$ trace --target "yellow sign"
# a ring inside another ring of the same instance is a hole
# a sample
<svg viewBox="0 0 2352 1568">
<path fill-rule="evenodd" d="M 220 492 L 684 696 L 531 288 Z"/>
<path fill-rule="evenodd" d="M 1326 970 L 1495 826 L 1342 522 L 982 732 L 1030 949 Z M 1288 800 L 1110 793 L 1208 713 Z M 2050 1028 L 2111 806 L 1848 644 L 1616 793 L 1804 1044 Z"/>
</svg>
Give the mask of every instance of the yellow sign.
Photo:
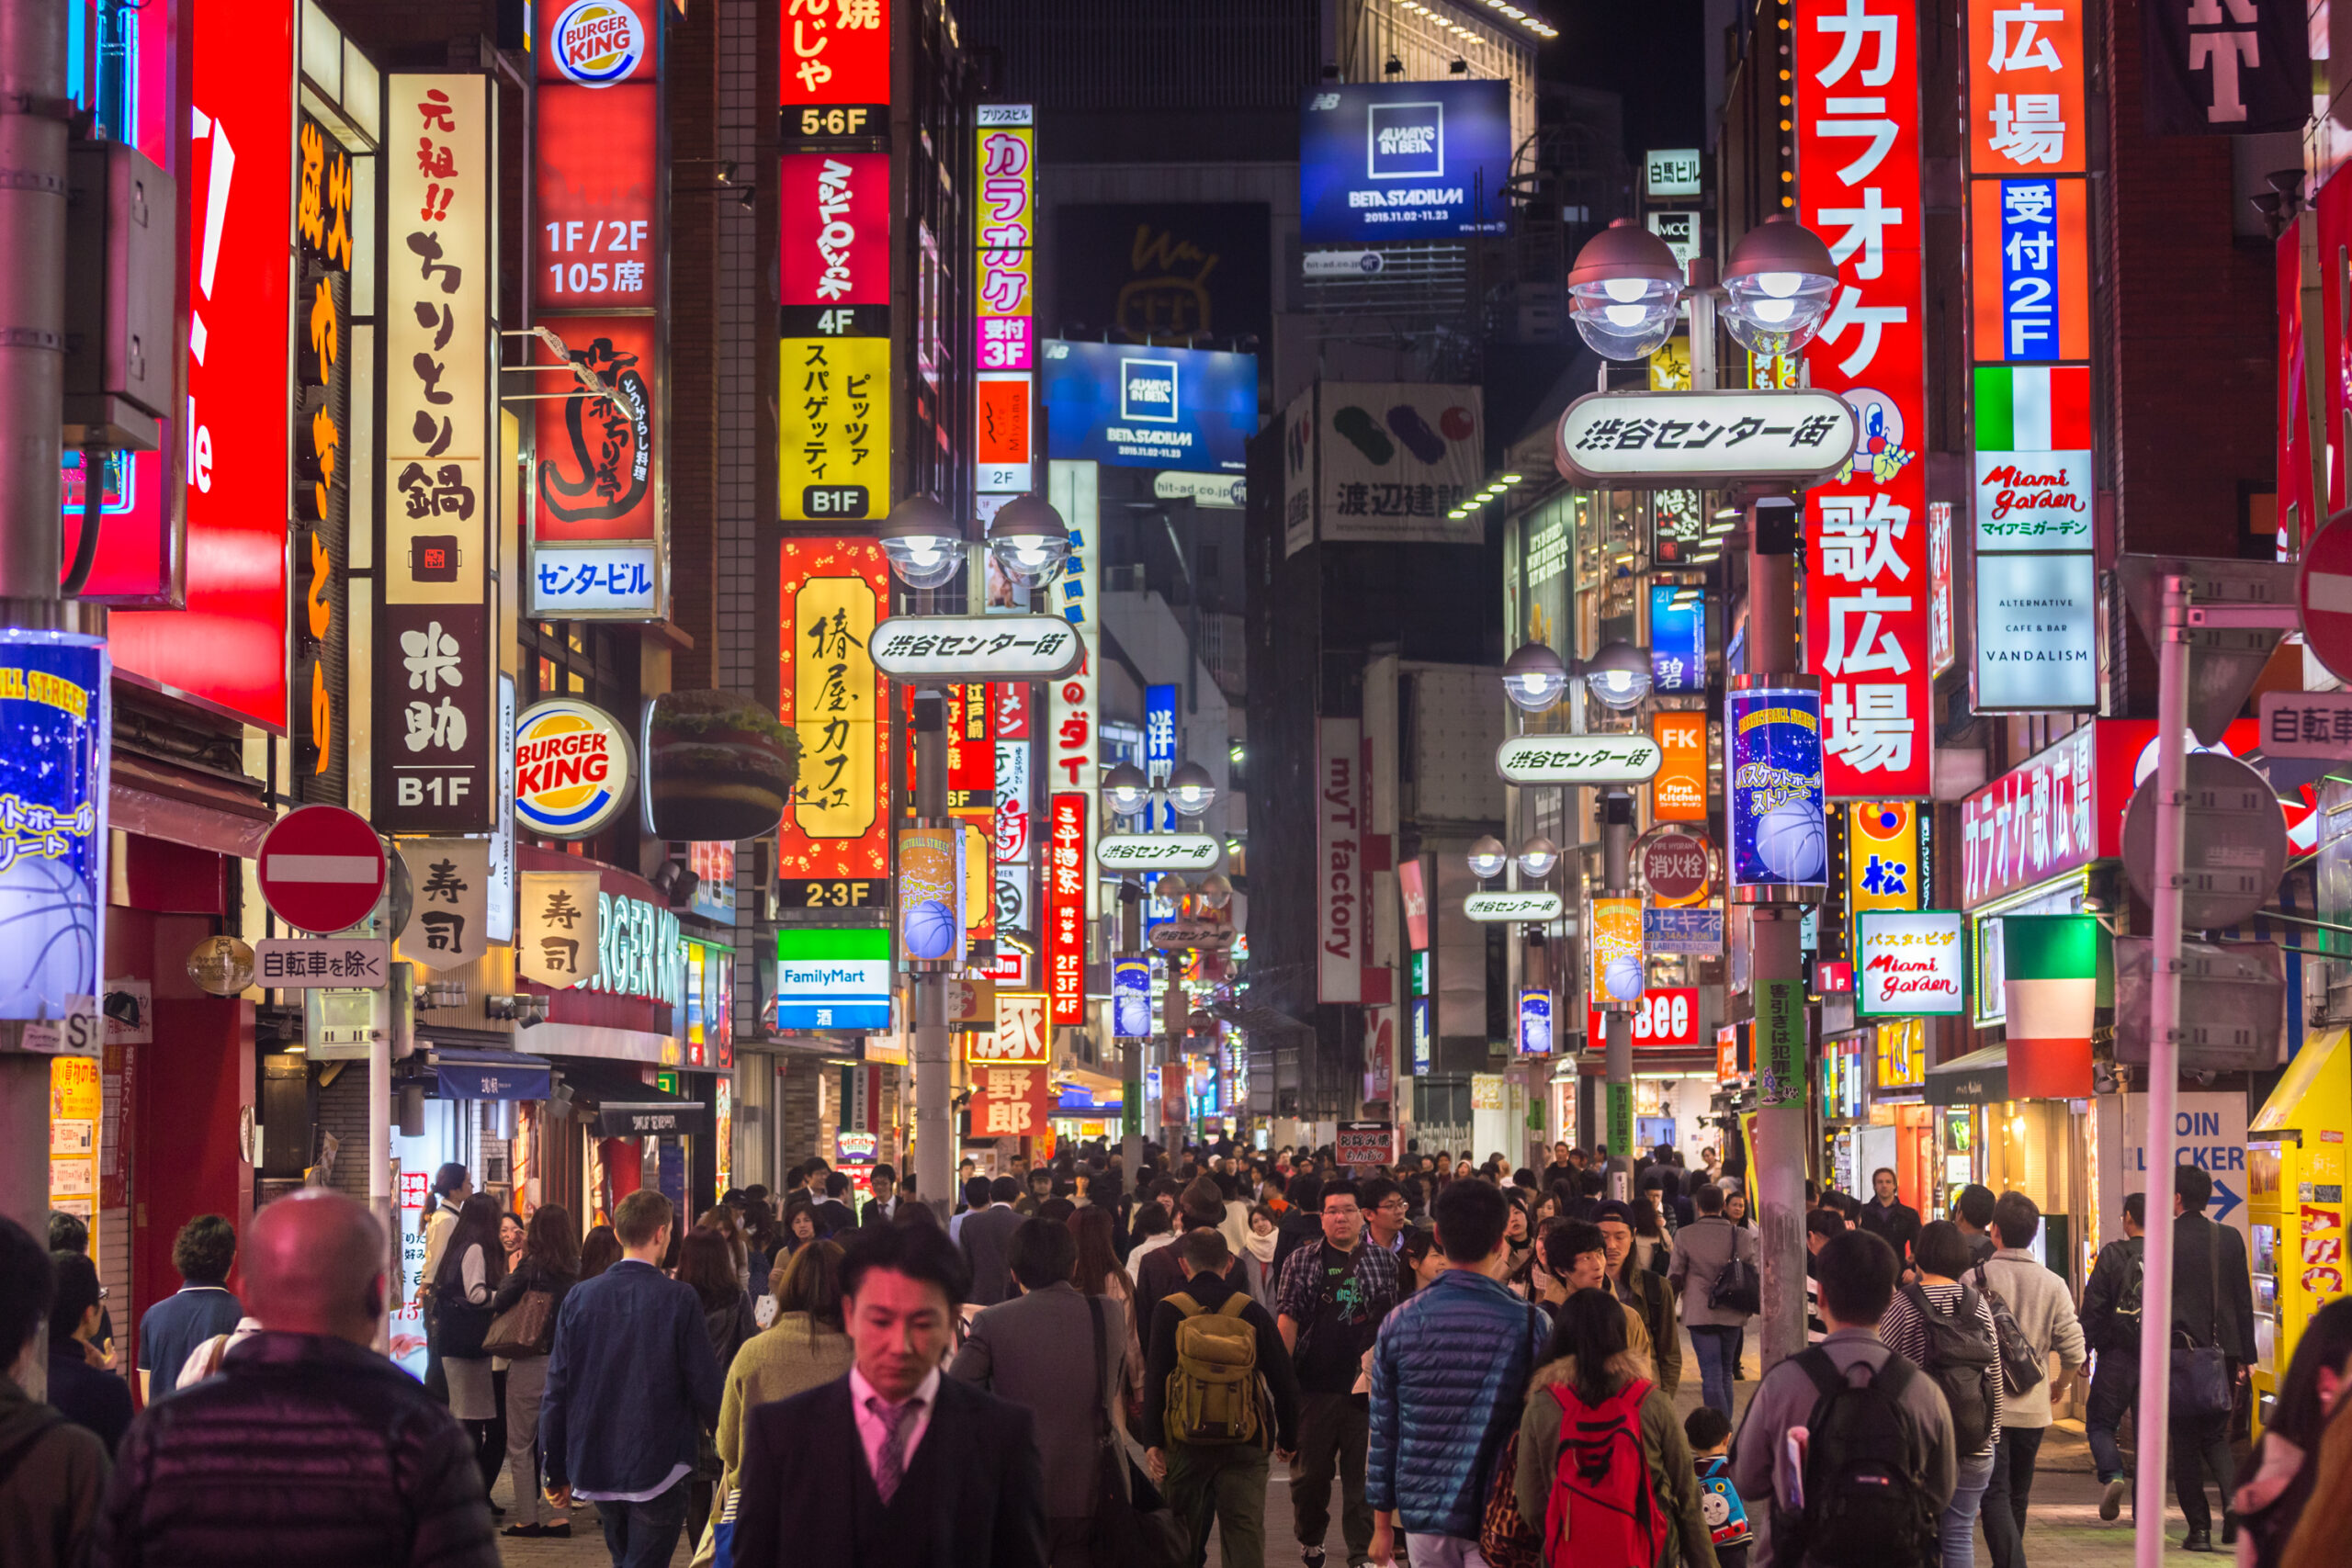
<svg viewBox="0 0 2352 1568">
<path fill-rule="evenodd" d="M 1856 802 L 1848 807 L 1846 854 L 1849 914 L 1865 910 L 1912 910 L 1921 908 L 1923 872 L 1917 807 L 1910 802 Z"/>
<path fill-rule="evenodd" d="M 1881 1090 L 1924 1087 L 1925 1065 L 1925 1020 L 1915 1017 L 1887 1021 L 1879 1025 L 1877 1032 L 1877 1086 Z"/>
<path fill-rule="evenodd" d="M 779 514 L 783 519 L 827 523 L 881 518 L 889 509 L 888 467 L 891 423 L 891 340 L 885 337 L 782 339 L 779 391 Z"/>
<path fill-rule="evenodd" d="M 1590 903 L 1588 991 L 1592 1008 L 1620 1010 L 1631 1007 L 1642 995 L 1646 984 L 1641 899 L 1596 897 Z"/>
<path fill-rule="evenodd" d="M 877 682 L 868 644 L 882 610 L 875 585 L 862 575 L 809 576 L 793 595 L 791 621 L 806 646 L 796 649 L 791 661 L 794 698 L 791 718 L 801 742 L 801 775 L 793 801 L 793 819 L 802 834 L 811 840 L 857 840 L 868 833 L 881 809 L 876 734 Z"/>
<path fill-rule="evenodd" d="M 51 1207 L 91 1221 L 95 1216 L 97 1190 L 97 1156 L 102 1100 L 99 1062 L 90 1057 L 57 1056 L 51 1064 L 50 1179 Z"/>
<path fill-rule="evenodd" d="M 1649 357 L 1649 389 L 1654 390 L 1689 390 L 1691 386 L 1691 368 L 1688 334 L 1676 334 Z"/>
</svg>

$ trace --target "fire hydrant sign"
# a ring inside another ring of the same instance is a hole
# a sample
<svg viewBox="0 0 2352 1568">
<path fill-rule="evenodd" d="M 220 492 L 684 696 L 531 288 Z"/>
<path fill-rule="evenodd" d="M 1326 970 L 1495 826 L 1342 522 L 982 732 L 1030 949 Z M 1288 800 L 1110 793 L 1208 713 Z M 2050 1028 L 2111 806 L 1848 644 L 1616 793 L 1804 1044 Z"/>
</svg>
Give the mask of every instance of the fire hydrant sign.
<svg viewBox="0 0 2352 1568">
<path fill-rule="evenodd" d="M 277 821 L 265 836 L 259 852 L 258 880 L 263 896 L 272 912 L 296 929 L 322 934 L 345 930 L 365 919 L 375 907 L 386 883 L 387 863 L 382 846 L 368 819 L 339 807 L 317 805 L 302 807 Z"/>
<path fill-rule="evenodd" d="M 1956 1016 L 1962 1012 L 1965 966 L 1964 917 L 1956 911 L 1863 910 L 1856 915 L 1856 1009 L 1861 1016 Z"/>
</svg>

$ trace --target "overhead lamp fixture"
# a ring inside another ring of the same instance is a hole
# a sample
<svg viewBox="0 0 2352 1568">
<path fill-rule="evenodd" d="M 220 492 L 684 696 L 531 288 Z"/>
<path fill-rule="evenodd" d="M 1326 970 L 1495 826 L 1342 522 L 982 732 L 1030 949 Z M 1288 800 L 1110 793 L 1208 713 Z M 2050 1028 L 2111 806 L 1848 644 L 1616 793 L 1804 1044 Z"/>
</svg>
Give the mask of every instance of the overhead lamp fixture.
<svg viewBox="0 0 2352 1568">
<path fill-rule="evenodd" d="M 1568 670 L 1559 652 L 1541 642 L 1530 642 L 1518 649 L 1505 662 L 1501 678 L 1508 699 L 1523 713 L 1545 712 L 1556 705 L 1567 688 Z"/>
<path fill-rule="evenodd" d="M 1623 710 L 1636 706 L 1650 692 L 1653 677 L 1649 653 L 1621 638 L 1604 645 L 1590 660 L 1585 661 L 1578 668 L 1593 695 L 1611 709 Z"/>
<path fill-rule="evenodd" d="M 1723 313 L 1728 330 L 1741 345 L 1758 356 L 1792 356 L 1813 339 L 1827 314 L 1838 282 L 1837 267 L 1824 241 L 1783 214 L 1775 214 L 1747 232 L 1733 248 L 1722 279 L 1725 299 Z"/>
<path fill-rule="evenodd" d="M 1390 76 L 1402 76 L 1405 68 L 1401 61 L 1392 53 L 1386 60 L 1384 66 L 1384 73 Z"/>
<path fill-rule="evenodd" d="M 952 580 L 963 561 L 962 536 L 946 506 L 930 495 L 914 495 L 896 505 L 876 530 L 876 536 L 894 573 L 910 588 L 919 590 L 937 589 Z"/>
<path fill-rule="evenodd" d="M 1069 547 L 1069 531 L 1063 519 L 1052 505 L 1035 494 L 1024 494 L 1007 502 L 992 518 L 988 535 L 990 550 L 1006 575 L 1023 587 L 1033 589 L 1048 584 L 1059 575 L 1067 560 Z"/>
<path fill-rule="evenodd" d="M 1148 803 L 1151 790 L 1149 782 L 1140 769 L 1128 762 L 1122 762 L 1113 767 L 1104 776 L 1101 787 L 1113 812 L 1121 818 L 1132 818 L 1141 813 Z"/>
<path fill-rule="evenodd" d="M 1567 276 L 1573 321 L 1587 344 L 1605 358 L 1623 362 L 1645 359 L 1669 339 L 1677 322 L 1684 275 L 1665 240 L 1623 217 L 1584 245 Z"/>
<path fill-rule="evenodd" d="M 1516 859 L 1522 875 L 1531 880 L 1540 881 L 1548 876 L 1559 862 L 1560 857 L 1557 848 L 1549 838 L 1539 835 L 1522 843 Z"/>
<path fill-rule="evenodd" d="M 1197 818 L 1204 814 L 1216 801 L 1218 793 L 1212 778 L 1205 769 L 1196 761 L 1187 761 L 1179 765 L 1169 776 L 1167 789 L 1169 799 L 1182 816 Z"/>
<path fill-rule="evenodd" d="M 1464 855 L 1465 863 L 1474 875 L 1483 882 L 1501 874 L 1510 858 L 1505 846 L 1495 837 L 1486 836 L 1477 840 Z"/>
<path fill-rule="evenodd" d="M 1464 59 L 1457 56 L 1449 64 L 1449 73 L 1456 75 L 1467 75 L 1469 69 L 1468 62 Z"/>
<path fill-rule="evenodd" d="M 1207 907 L 1214 909 L 1223 909 L 1230 904 L 1233 891 L 1229 879 L 1223 873 L 1213 873 L 1202 879 L 1196 890 L 1196 897 Z"/>
</svg>

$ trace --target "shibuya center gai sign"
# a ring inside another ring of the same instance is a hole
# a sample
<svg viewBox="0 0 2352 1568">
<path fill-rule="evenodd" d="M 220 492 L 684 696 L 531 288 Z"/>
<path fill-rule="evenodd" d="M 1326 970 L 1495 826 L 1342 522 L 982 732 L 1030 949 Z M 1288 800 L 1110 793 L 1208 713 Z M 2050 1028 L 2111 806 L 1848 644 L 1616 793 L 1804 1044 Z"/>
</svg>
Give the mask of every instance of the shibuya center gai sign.
<svg viewBox="0 0 2352 1568">
<path fill-rule="evenodd" d="M 1731 389 L 1720 390 L 1595 392 L 1578 399 L 1563 413 L 1555 437 L 1555 464 L 1562 477 L 1577 483 L 1685 486 L 1758 479 L 1801 484 L 1835 475 L 1847 465 L 1855 449 L 1858 423 L 1848 401 L 1827 391 Z"/>
<path fill-rule="evenodd" d="M 1559 893 L 1543 890 L 1496 890 L 1474 892 L 1464 897 L 1464 913 L 1470 919 L 1487 922 L 1526 921 L 1547 921 L 1559 919 L 1564 905 Z"/>
<path fill-rule="evenodd" d="M 1061 616 L 1042 615 L 894 617 L 875 627 L 870 649 L 874 663 L 887 677 L 902 682 L 946 681 L 956 682 L 1052 681 L 1073 672 L 1080 663 L 1083 649 L 1077 629 Z"/>
<path fill-rule="evenodd" d="M 1519 736 L 1506 739 L 1498 750 L 1495 765 L 1499 775 L 1509 784 L 1601 785 L 1639 784 L 1657 774 L 1664 757 L 1657 741 L 1645 734 L 1587 735 Z"/>
<path fill-rule="evenodd" d="M 1097 865 L 1110 871 L 1136 870 L 1144 872 L 1205 871 L 1216 864 L 1220 847 L 1215 836 L 1203 833 L 1145 833 L 1107 835 L 1099 840 L 1096 848 Z"/>
</svg>

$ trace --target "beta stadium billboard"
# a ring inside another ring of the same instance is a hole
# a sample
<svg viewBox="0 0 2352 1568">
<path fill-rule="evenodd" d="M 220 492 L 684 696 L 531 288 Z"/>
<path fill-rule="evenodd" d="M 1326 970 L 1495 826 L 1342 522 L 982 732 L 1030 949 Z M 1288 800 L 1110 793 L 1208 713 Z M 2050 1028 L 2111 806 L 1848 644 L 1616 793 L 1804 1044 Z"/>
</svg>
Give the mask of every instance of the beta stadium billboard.
<svg viewBox="0 0 2352 1568">
<path fill-rule="evenodd" d="M 1443 239 L 1503 231 L 1512 149 L 1508 84 L 1498 80 L 1328 85 L 1308 91 L 1302 104 L 1300 147 L 1302 238 L 1305 244 L 1351 246 Z"/>
<path fill-rule="evenodd" d="M 1047 340 L 1041 347 L 1051 458 L 1197 473 L 1242 473 L 1246 468 L 1246 444 L 1258 429 L 1258 374 L 1255 355 L 1159 347 Z"/>
</svg>

